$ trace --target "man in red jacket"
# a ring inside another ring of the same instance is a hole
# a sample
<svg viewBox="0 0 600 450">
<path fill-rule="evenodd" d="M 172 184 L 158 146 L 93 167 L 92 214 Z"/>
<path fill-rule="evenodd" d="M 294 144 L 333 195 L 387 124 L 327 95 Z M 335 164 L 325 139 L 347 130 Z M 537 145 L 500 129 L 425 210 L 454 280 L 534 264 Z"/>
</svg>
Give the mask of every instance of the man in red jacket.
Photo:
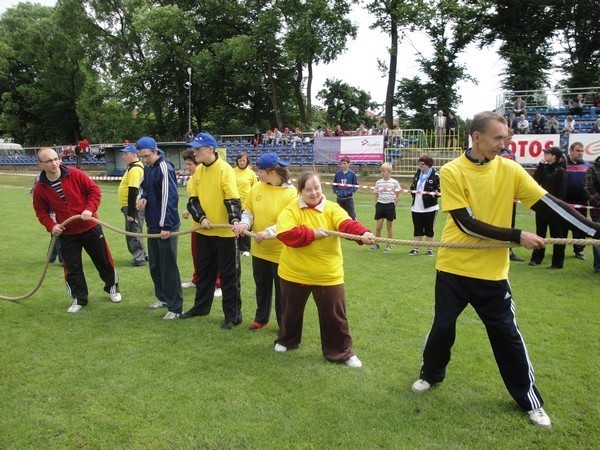
<svg viewBox="0 0 600 450">
<path fill-rule="evenodd" d="M 33 206 L 39 221 L 52 235 L 61 235 L 61 254 L 63 259 L 67 292 L 73 299 L 73 303 L 68 310 L 69 313 L 76 313 L 88 303 L 88 290 L 82 263 L 82 249 L 86 250 L 105 284 L 104 289 L 109 294 L 111 302 L 116 303 L 121 301 L 118 285 L 118 277 L 101 226 L 89 219 L 97 217 L 96 212 L 100 204 L 101 194 L 100 188 L 84 173 L 77 169 L 63 166 L 56 152 L 50 148 L 41 148 L 38 152 L 38 162 L 42 170 L 39 181 L 34 187 L 33 196 Z M 81 220 L 75 220 L 64 227 L 60 224 L 70 217 L 81 214 Z M 52 210 L 56 215 L 56 222 L 49 216 Z"/>
</svg>

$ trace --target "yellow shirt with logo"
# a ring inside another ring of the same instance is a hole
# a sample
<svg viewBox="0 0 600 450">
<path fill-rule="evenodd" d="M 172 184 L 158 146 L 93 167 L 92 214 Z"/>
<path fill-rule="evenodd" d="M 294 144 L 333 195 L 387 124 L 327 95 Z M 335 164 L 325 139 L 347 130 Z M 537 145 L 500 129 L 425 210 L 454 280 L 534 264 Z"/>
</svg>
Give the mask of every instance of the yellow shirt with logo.
<svg viewBox="0 0 600 450">
<path fill-rule="evenodd" d="M 245 210 L 254 216 L 254 220 L 252 231 L 255 233 L 262 231 L 269 227 L 275 226 L 279 215 L 284 208 L 297 202 L 297 192 L 295 188 L 290 185 L 280 186 L 274 186 L 261 182 L 259 182 L 251 188 L 245 204 Z M 283 245 L 278 239 L 269 239 L 259 243 L 252 241 L 251 252 L 253 256 L 275 263 L 279 263 L 280 255 Z"/>
<path fill-rule="evenodd" d="M 233 169 L 228 163 L 218 157 L 215 162 L 209 166 L 200 164 L 188 184 L 190 184 L 188 192 L 191 196 L 197 196 L 208 220 L 214 224 L 229 224 L 229 218 L 227 210 L 224 203 L 224 199 L 239 199 L 239 196 Z M 209 230 L 203 229 L 195 231 L 206 236 L 217 236 L 231 238 L 235 237 L 230 228 L 213 228 Z"/>
<path fill-rule="evenodd" d="M 235 167 L 234 170 L 238 190 L 243 207 L 245 208 L 245 202 L 250 190 L 257 182 L 257 178 L 255 173 L 250 168 L 242 169 Z"/>
<path fill-rule="evenodd" d="M 485 165 L 478 165 L 471 162 L 464 154 L 443 166 L 440 171 L 443 212 L 464 208 L 468 208 L 475 219 L 485 223 L 500 227 L 511 228 L 513 199 L 518 198 L 527 208 L 542 198 L 546 193 L 518 163 L 504 158 L 497 157 Z M 508 278 L 509 262 L 509 248 L 487 249 L 462 249 L 441 247 L 438 253 L 435 269 L 463 276 L 487 280 L 503 280 Z M 441 239 L 443 242 L 480 243 L 495 242 L 492 240 L 468 235 L 458 228 L 451 216 L 448 215 Z"/>
<path fill-rule="evenodd" d="M 136 161 L 130 166 L 123 176 L 120 183 L 118 190 L 118 196 L 121 207 L 128 206 L 128 199 L 129 187 L 139 188 L 144 172 L 144 167 L 142 161 Z"/>
<path fill-rule="evenodd" d="M 289 281 L 302 284 L 328 286 L 338 285 L 344 283 L 343 261 L 340 237 L 334 236 L 313 241 L 309 246 L 294 248 L 284 245 L 280 257 L 278 273 L 281 278 Z M 341 223 L 350 219 L 347 212 L 336 203 L 324 199 L 316 208 L 307 208 L 304 203 L 300 197 L 298 201 L 284 209 L 277 220 L 277 235 L 297 227 L 305 226 L 312 229 L 321 228 L 326 230 L 337 231 Z"/>
</svg>

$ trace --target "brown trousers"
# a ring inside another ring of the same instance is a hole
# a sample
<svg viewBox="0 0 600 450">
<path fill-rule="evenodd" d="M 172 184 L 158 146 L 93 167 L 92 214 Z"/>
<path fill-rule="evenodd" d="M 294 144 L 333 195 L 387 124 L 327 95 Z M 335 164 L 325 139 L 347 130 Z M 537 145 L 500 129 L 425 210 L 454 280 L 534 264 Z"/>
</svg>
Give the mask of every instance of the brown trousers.
<svg viewBox="0 0 600 450">
<path fill-rule="evenodd" d="M 282 299 L 282 320 L 279 332 L 279 336 L 276 342 L 290 349 L 296 349 L 300 345 L 302 334 L 304 310 L 310 294 L 312 293 L 318 311 L 322 351 L 325 358 L 330 361 L 337 362 L 343 362 L 355 355 L 352 346 L 352 339 L 350 335 L 346 313 L 345 284 L 330 286 L 304 285 L 281 279 L 280 283 Z"/>
</svg>

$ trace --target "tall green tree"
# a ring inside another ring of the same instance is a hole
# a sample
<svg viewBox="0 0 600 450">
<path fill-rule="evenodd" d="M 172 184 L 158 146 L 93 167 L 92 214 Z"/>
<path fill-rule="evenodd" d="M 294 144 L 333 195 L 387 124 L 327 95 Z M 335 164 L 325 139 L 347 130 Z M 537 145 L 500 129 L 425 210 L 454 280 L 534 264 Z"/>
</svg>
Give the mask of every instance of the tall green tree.
<svg viewBox="0 0 600 450">
<path fill-rule="evenodd" d="M 327 79 L 323 89 L 319 91 L 318 98 L 322 100 L 327 110 L 326 116 L 330 126 L 341 125 L 342 129 L 355 128 L 362 122 L 367 122 L 370 120 L 366 112 L 376 106 L 368 93 L 362 90 L 336 79 Z"/>
</svg>

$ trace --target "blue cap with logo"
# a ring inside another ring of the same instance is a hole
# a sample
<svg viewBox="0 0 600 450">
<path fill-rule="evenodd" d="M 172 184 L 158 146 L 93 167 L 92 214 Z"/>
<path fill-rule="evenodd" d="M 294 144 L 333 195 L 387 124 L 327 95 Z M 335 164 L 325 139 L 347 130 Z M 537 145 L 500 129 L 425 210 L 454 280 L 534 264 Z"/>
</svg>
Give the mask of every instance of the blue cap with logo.
<svg viewBox="0 0 600 450">
<path fill-rule="evenodd" d="M 207 133 L 198 133 L 193 141 L 186 144 L 192 147 L 198 148 L 203 147 L 211 147 L 216 150 L 217 144 L 215 138 L 211 135 Z"/>
<path fill-rule="evenodd" d="M 157 144 L 155 140 L 151 137 L 141 137 L 137 142 L 137 146 L 136 144 L 137 149 L 141 150 L 142 149 L 157 149 L 159 153 L 164 154 L 164 153 L 161 149 L 157 147 Z"/>
<path fill-rule="evenodd" d="M 138 152 L 136 147 L 132 145 L 127 145 L 126 147 L 120 150 L 120 151 L 125 153 L 129 152 L 137 154 Z"/>
<path fill-rule="evenodd" d="M 259 169 L 264 170 L 274 166 L 277 164 L 281 166 L 287 166 L 290 164 L 281 160 L 277 154 L 272 152 L 268 152 L 259 157 L 257 164 Z"/>
</svg>

